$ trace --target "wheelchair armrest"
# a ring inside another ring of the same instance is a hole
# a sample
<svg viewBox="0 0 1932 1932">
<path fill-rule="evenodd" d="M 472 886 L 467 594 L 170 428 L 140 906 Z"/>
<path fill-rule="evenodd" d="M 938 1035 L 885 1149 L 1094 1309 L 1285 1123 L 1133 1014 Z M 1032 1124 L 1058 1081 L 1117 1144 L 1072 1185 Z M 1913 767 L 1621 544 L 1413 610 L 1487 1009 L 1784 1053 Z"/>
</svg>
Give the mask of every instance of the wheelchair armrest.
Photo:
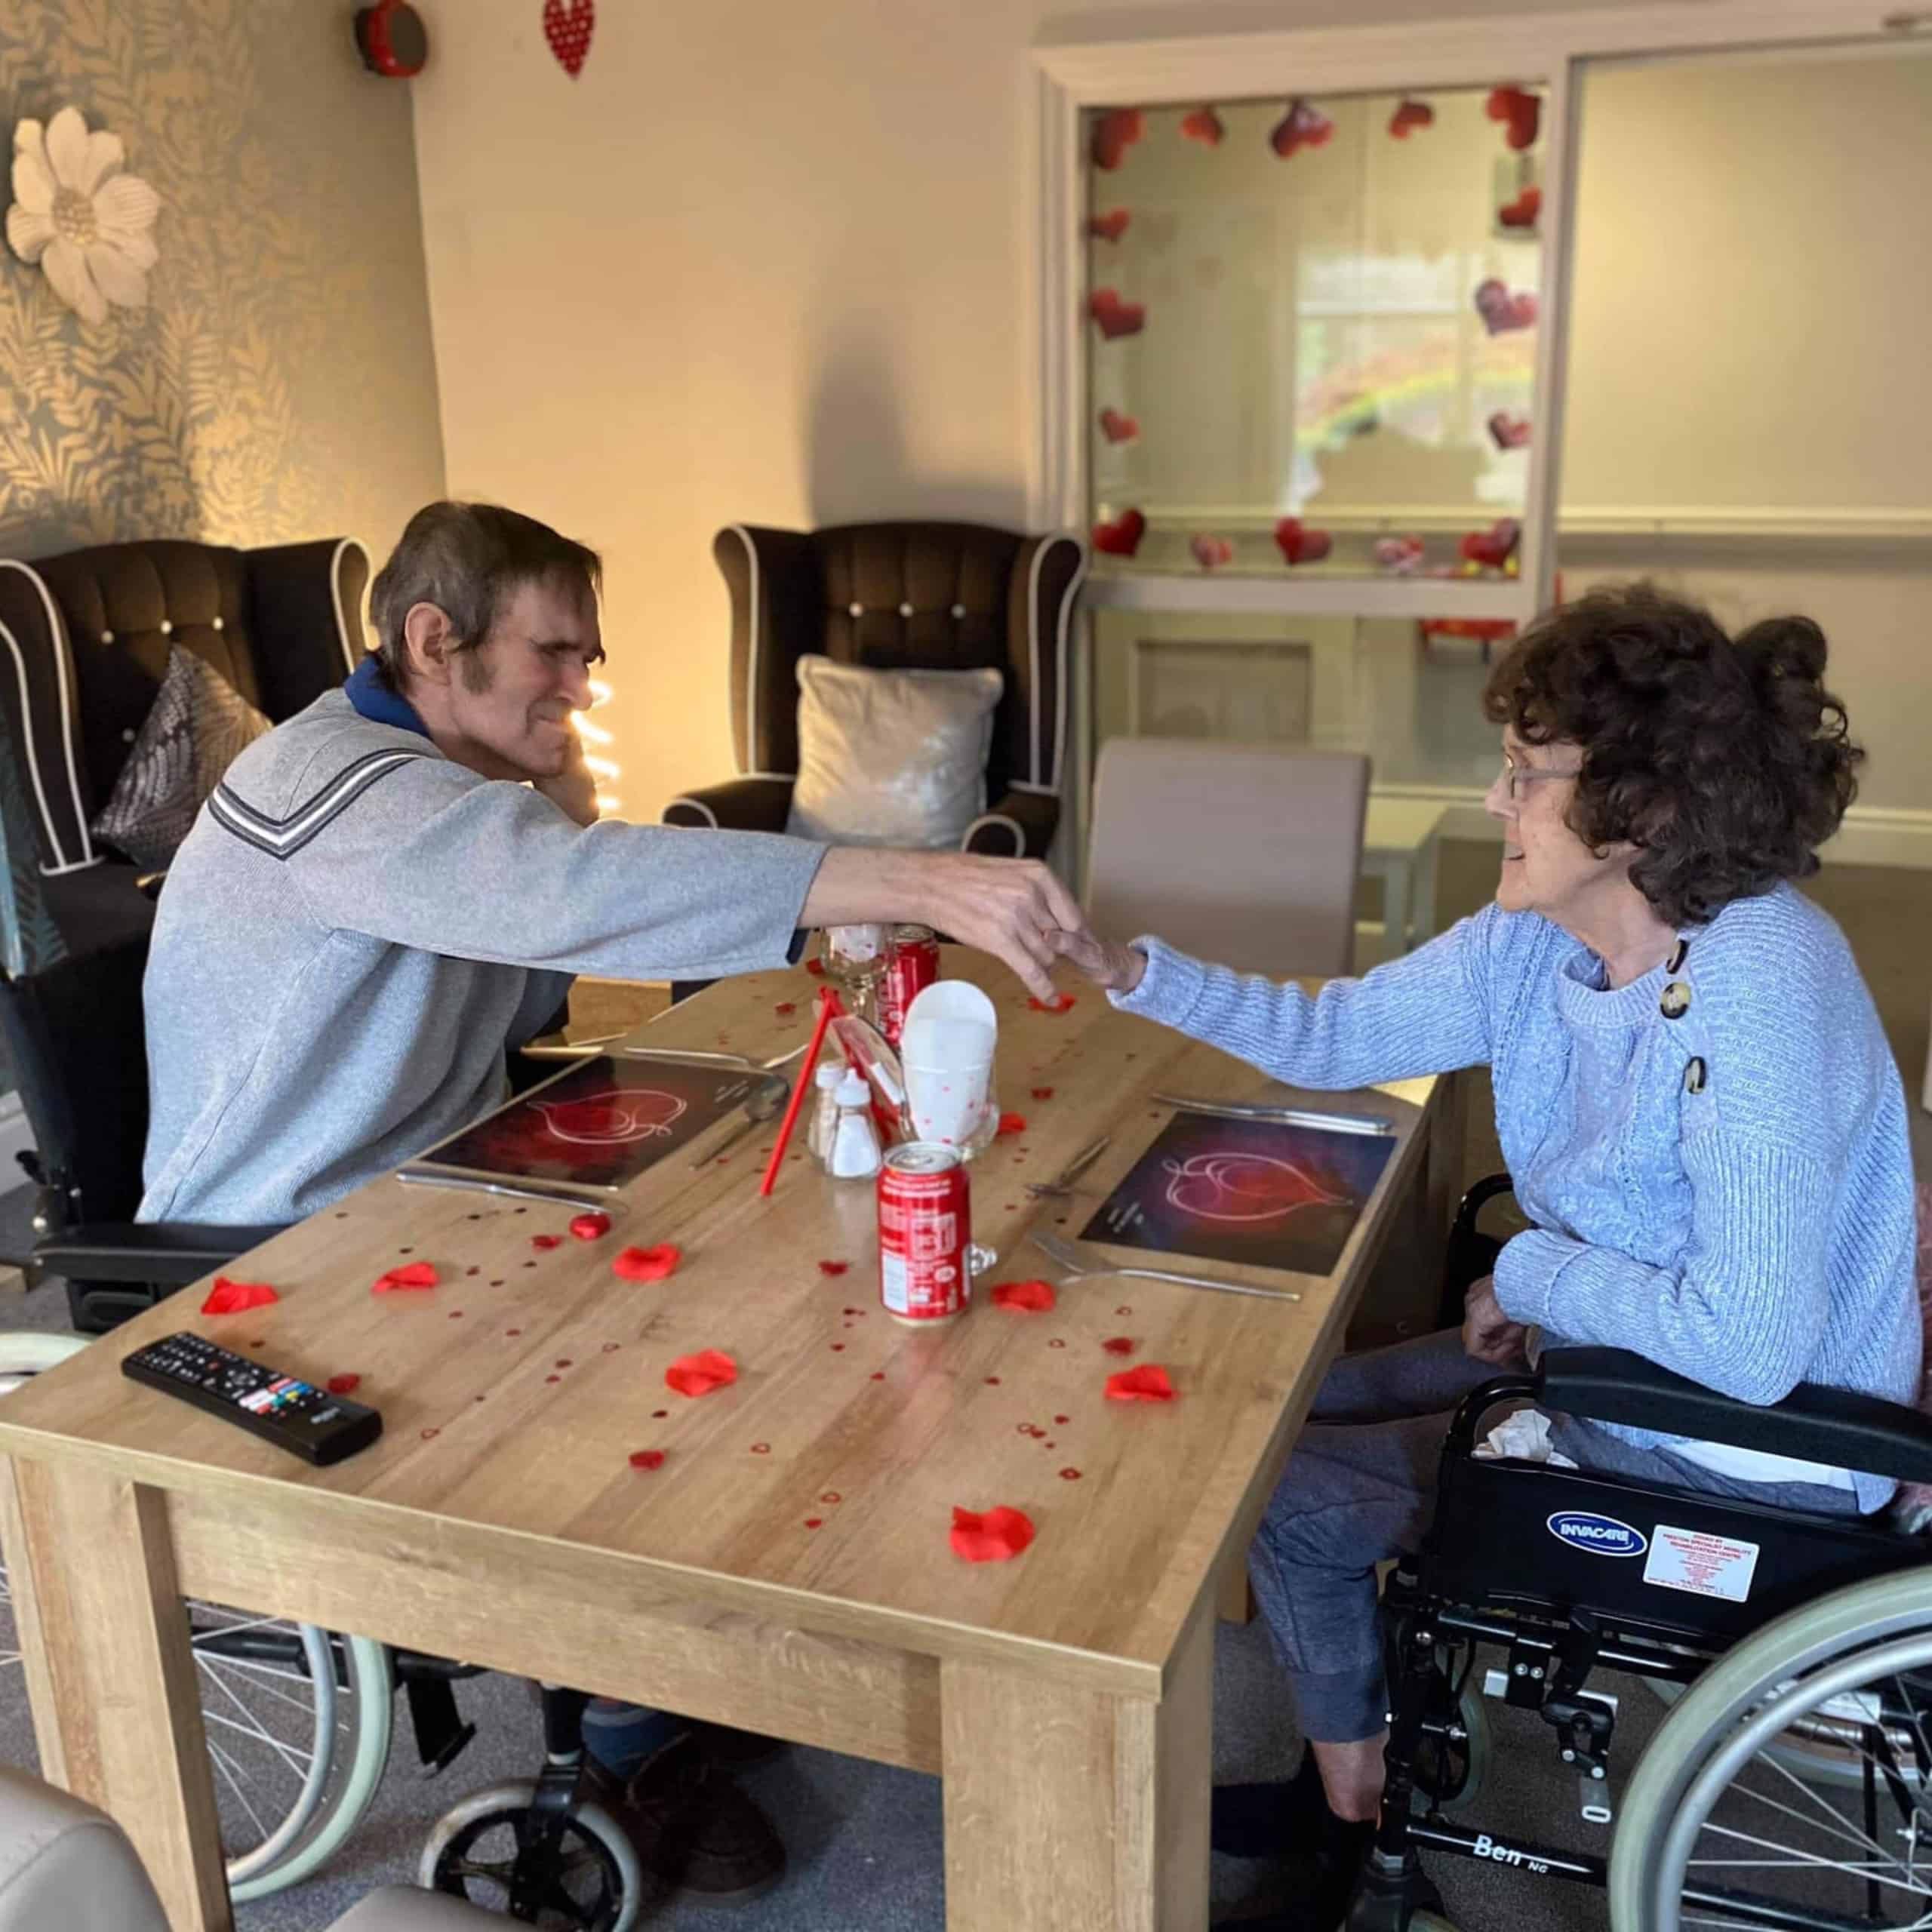
<svg viewBox="0 0 1932 1932">
<path fill-rule="evenodd" d="M 1801 1384 L 1781 1401 L 1764 1407 L 1743 1401 L 1668 1371 L 1631 1352 L 1592 1347 L 1548 1350 L 1542 1358 L 1536 1395 L 1545 1406 L 1592 1420 L 1729 1444 L 1912 1481 L 1932 1481 L 1932 1417 L 1881 1398 L 1816 1385 Z"/>
<path fill-rule="evenodd" d="M 689 792 L 671 800 L 660 813 L 660 823 L 691 829 L 720 829 L 783 833 L 788 820 L 794 781 L 789 777 L 741 777 Z"/>
<path fill-rule="evenodd" d="M 48 1274 L 71 1280 L 135 1282 L 174 1287 L 185 1286 L 285 1231 L 281 1226 L 250 1226 L 176 1223 L 85 1223 L 49 1236 L 35 1245 L 32 1266 Z"/>
</svg>

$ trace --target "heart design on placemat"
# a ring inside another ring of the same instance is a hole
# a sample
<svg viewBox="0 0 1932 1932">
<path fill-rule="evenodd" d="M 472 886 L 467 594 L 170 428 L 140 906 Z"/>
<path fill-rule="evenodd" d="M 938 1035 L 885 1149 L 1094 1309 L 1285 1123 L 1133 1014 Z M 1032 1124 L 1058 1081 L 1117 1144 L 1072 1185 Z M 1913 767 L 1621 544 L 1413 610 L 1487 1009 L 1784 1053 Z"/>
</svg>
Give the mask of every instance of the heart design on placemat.
<svg viewBox="0 0 1932 1932">
<path fill-rule="evenodd" d="M 1107 286 L 1094 291 L 1090 299 L 1090 312 L 1104 338 L 1112 340 L 1140 333 L 1145 320 L 1144 305 L 1125 302 L 1115 289 Z"/>
<path fill-rule="evenodd" d="M 1109 408 L 1101 411 L 1098 420 L 1103 432 L 1109 443 L 1116 445 L 1132 441 L 1137 438 L 1140 426 L 1137 419 Z"/>
<path fill-rule="evenodd" d="M 571 0 L 568 6 L 561 0 L 545 0 L 543 17 L 543 31 L 555 59 L 574 78 L 578 75 L 586 58 L 595 23 L 594 0 Z"/>
<path fill-rule="evenodd" d="M 1291 567 L 1306 562 L 1318 561 L 1327 556 L 1332 547 L 1332 538 L 1327 531 L 1306 528 L 1299 518 L 1290 517 L 1280 519 L 1275 527 L 1274 538 L 1286 561 Z"/>
<path fill-rule="evenodd" d="M 1130 210 L 1117 208 L 1102 215 L 1091 217 L 1087 223 L 1088 233 L 1092 237 L 1116 244 L 1128 228 L 1131 218 Z"/>
<path fill-rule="evenodd" d="M 1112 522 L 1103 521 L 1096 524 L 1093 534 L 1094 547 L 1101 553 L 1131 557 L 1134 555 L 1147 525 L 1145 516 L 1137 508 L 1131 508 Z"/>
</svg>

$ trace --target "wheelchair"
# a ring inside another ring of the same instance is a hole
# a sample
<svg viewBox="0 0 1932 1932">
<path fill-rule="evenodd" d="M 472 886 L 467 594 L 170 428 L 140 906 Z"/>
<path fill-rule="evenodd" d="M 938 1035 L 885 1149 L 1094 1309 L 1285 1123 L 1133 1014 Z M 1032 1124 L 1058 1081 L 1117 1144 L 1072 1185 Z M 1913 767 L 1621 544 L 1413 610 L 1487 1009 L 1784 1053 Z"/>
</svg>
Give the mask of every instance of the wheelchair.
<svg viewBox="0 0 1932 1932">
<path fill-rule="evenodd" d="M 1690 1926 L 1831 1932 L 1932 1924 L 1932 1574 L 1927 1543 L 1878 1515 L 1850 1518 L 1772 1508 L 1684 1489 L 1475 1453 L 1488 1411 L 1526 1401 L 1566 1414 L 1924 1482 L 1932 1481 L 1932 1418 L 1888 1401 L 1806 1385 L 1770 1408 L 1736 1401 L 1620 1350 L 1547 1351 L 1534 1371 L 1497 1374 L 1461 1403 L 1443 1445 L 1435 1514 L 1417 1555 L 1401 1560 L 1384 1586 L 1382 1616 L 1391 1708 L 1382 1817 L 1346 1921 L 1349 1932 L 1447 1932 L 1417 1861 L 1421 1852 L 1477 1860 L 1522 1878 L 1607 1887 L 1613 1932 L 1672 1932 Z M 1576 1784 L 1582 1846 L 1552 1847 L 1478 1817 L 1490 1747 L 1485 1699 L 1535 1714 L 1548 1728 L 1552 1767 Z M 1646 1681 L 1670 1707 L 1614 1801 L 1611 1774 L 1620 1703 L 1598 1675 L 1612 1670 Z M 1484 1270 L 1498 1244 L 1473 1232 L 1475 1212 L 1508 1187 L 1503 1176 L 1472 1190 L 1450 1245 L 1454 1293 Z"/>
</svg>

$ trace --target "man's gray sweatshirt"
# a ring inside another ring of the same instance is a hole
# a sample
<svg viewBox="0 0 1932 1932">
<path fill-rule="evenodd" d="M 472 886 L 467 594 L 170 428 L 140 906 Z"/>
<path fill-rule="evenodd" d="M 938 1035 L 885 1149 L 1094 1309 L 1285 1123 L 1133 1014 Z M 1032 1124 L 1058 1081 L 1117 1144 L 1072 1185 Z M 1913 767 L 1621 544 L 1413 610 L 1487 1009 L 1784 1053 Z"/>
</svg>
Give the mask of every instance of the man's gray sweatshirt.
<svg viewBox="0 0 1932 1932">
<path fill-rule="evenodd" d="M 582 829 L 540 792 L 449 761 L 423 732 L 370 718 L 335 691 L 256 742 L 237 758 L 175 857 L 158 904 L 144 989 L 151 1107 L 140 1219 L 260 1225 L 309 1214 L 499 1105 L 506 1092 L 505 1051 L 545 1028 L 578 971 L 632 979 L 712 978 L 784 965 L 823 846 L 779 836 L 601 823 Z"/>
</svg>

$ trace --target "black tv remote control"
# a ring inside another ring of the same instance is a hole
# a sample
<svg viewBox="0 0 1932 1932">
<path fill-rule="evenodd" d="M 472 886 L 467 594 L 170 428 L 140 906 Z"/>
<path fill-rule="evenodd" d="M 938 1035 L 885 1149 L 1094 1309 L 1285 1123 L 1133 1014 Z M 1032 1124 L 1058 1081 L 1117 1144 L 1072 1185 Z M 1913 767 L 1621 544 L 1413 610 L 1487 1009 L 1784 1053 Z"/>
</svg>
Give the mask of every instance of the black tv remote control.
<svg viewBox="0 0 1932 1932">
<path fill-rule="evenodd" d="M 181 1331 L 136 1352 L 122 1360 L 123 1373 L 131 1379 L 179 1397 L 318 1466 L 334 1464 L 375 1441 L 383 1432 L 380 1412 L 345 1399 L 220 1346 L 192 1332 Z"/>
</svg>

